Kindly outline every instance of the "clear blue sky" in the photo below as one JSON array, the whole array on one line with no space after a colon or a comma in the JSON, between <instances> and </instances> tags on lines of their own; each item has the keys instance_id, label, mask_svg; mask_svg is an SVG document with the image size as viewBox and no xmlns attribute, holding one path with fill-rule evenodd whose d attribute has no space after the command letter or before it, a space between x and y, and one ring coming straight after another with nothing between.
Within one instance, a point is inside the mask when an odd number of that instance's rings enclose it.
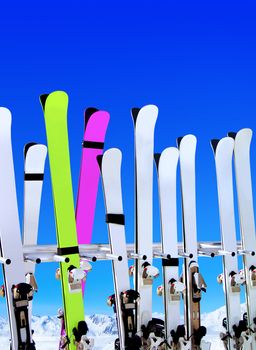
<instances>
[{"instance_id":1,"label":"clear blue sky","mask_svg":"<svg viewBox=\"0 0 256 350\"><path fill-rule=\"evenodd\" d=\"M256 131L256 68L256 44L255 1L219 1L131 1L127 2L81 1L45 1L40 4L23 3L1 4L0 37L0 105L10 108L13 114L13 127L12 131L20 215L22 220L23 202L23 162L22 151L24 144L30 141L46 142L43 116L38 98L40 94L58 89L66 90L70 97L69 118L69 131L74 193L76 198L81 151L81 143L83 131L83 110L90 105L110 111L111 119L106 140L106 147L119 147L123 152L123 190L127 229L127 241L133 241L133 125L130 113L131 107L154 103L160 108L155 135L155 150L159 152L168 146L175 145L176 137L193 132L198 138L197 163L197 193L198 239L203 240L220 240L214 160L208 140L221 137L231 130L236 131L243 127L250 127ZM106 297L113 292L111 269L111 263L94 263L94 271L90 274L87 285L85 305L87 313L113 313L105 304ZM39 314L55 314L61 303L60 287L54 276L56 264L41 264L37 269L39 292L34 299L34 313ZM202 301L202 311L210 311L224 303L222 287L216 284L216 276L221 270L221 261L218 257L214 261L201 258L201 270L208 284L208 290ZM39 237L39 244L55 243L54 221L48 163L47 165L42 204ZM101 189L100 188L93 237L93 242L108 242L107 231L104 221L104 209ZM156 181L154 179L154 239L159 242L159 218ZM162 311L162 298L154 297L154 311ZM254 139L252 165L255 186L256 172L255 152L256 144ZM5 304L3 299L0 303L0 314L5 314Z\"/></svg>"}]
</instances>

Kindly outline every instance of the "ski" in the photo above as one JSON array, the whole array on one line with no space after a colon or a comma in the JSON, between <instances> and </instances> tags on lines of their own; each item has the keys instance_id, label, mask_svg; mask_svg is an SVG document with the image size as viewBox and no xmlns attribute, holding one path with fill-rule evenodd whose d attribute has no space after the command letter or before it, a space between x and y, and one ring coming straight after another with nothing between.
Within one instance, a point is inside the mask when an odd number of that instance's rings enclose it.
<instances>
[{"instance_id":1,"label":"ski","mask_svg":"<svg viewBox=\"0 0 256 350\"><path fill-rule=\"evenodd\" d=\"M7 265L3 264L4 282L4 293L6 297L8 310L11 338L11 350L34 350L35 346L32 339L28 312L29 302L33 297L33 287L25 281L25 269L18 212L18 210L12 148L11 129L12 116L8 109L0 107L0 121L1 125L0 130L0 225L1 251L2 257L7 257L11 259L11 264Z\"/></svg>"},{"instance_id":2,"label":"ski","mask_svg":"<svg viewBox=\"0 0 256 350\"><path fill-rule=\"evenodd\" d=\"M100 174L97 160L97 156L102 154L104 146L104 141L109 119L109 113L104 111L100 111L95 108L89 108L85 110L84 118L85 130L82 145L82 155L79 180L78 192L76 206L76 226L78 238L78 244L91 244L95 208L98 189L99 176ZM65 329L64 314L62 309L59 309L59 314L58 316L61 321L61 342L66 336ZM82 279L82 290L84 295L85 282ZM89 263L87 263L89 268L90 269Z\"/></svg>"},{"instance_id":3,"label":"ski","mask_svg":"<svg viewBox=\"0 0 256 350\"><path fill-rule=\"evenodd\" d=\"M245 281L246 279L246 294L247 316L247 330L240 335L243 337L243 343L244 349L256 349L256 339L255 335L256 329L256 260L256 247L255 224L253 203L252 186L250 160L250 146L252 138L252 129L243 129L236 133L229 133L228 135L234 138L234 158L236 181L236 185L238 197L238 203L240 222L240 228L242 247ZM247 347L244 346L248 343Z\"/></svg>"},{"instance_id":4,"label":"ski","mask_svg":"<svg viewBox=\"0 0 256 350\"><path fill-rule=\"evenodd\" d=\"M184 316L186 332L185 340L188 342L184 348L196 350L199 349L210 349L210 344L202 339L206 333L206 328L201 325L200 312L200 303L202 292L206 291L207 286L200 273L199 269L197 247L197 235L196 212L195 161L196 145L197 141L195 135L188 135L179 138L177 140L180 156L180 168L181 182L182 202L183 228L183 242L185 255L182 280L186 287L184 294L184 304L185 314Z\"/></svg>"},{"instance_id":5,"label":"ski","mask_svg":"<svg viewBox=\"0 0 256 350\"><path fill-rule=\"evenodd\" d=\"M60 348L63 349L73 350L88 346L90 342L87 337L88 328L84 318L84 310L81 281L85 277L85 273L80 266L80 260L76 228L70 166L67 120L68 97L66 93L62 91L56 91L48 95L42 95L40 98L44 113L50 165L55 214L57 240L58 250L57 248L58 255L63 256L66 262L60 262L60 270L59 270L62 288L64 315L66 338Z\"/></svg>"},{"instance_id":6,"label":"ski","mask_svg":"<svg viewBox=\"0 0 256 350\"><path fill-rule=\"evenodd\" d=\"M135 254L146 257L145 262L140 259L135 259L135 274L134 279L135 285L135 289L140 295L140 300L137 306L136 314L137 314L137 332L143 332L147 339L147 327L152 318L152 287L153 279L160 273L156 268L152 266L153 254L153 247L152 218L153 165L154 131L158 113L158 108L153 105L147 105L140 109L136 108L132 108L132 115L134 123L135 140ZM145 339L146 343L149 340Z\"/></svg>"},{"instance_id":7,"label":"ski","mask_svg":"<svg viewBox=\"0 0 256 350\"><path fill-rule=\"evenodd\" d=\"M184 338L185 334L185 326L180 324L180 303L181 295L185 289L185 285L179 281L179 261L178 248L177 225L176 187L176 179L177 167L179 156L179 152L177 148L173 147L168 147L160 154L155 154L155 159L158 177L158 187L160 208L161 228L161 236L162 254L164 258L162 259L163 273L163 286L158 287L157 294L163 296L165 315L165 335L167 343L171 349L177 349L178 345L183 349L187 343Z\"/></svg>"},{"instance_id":8,"label":"ski","mask_svg":"<svg viewBox=\"0 0 256 350\"><path fill-rule=\"evenodd\" d=\"M23 245L37 245L39 219L42 189L44 174L44 169L47 153L47 149L45 145L33 143L27 143L24 148L24 202L23 225ZM34 290L37 291L37 284L34 276L35 272L35 262L25 261L25 272L27 283L33 285ZM30 321L32 314L32 300L29 304L29 315Z\"/></svg>"},{"instance_id":9,"label":"ski","mask_svg":"<svg viewBox=\"0 0 256 350\"><path fill-rule=\"evenodd\" d=\"M106 211L106 221L108 225L108 229L110 246L110 252L113 258L112 263L114 282L115 295L111 295L108 300L108 305L113 306L117 317L117 322L119 337L115 343L115 349L120 349L139 350L141 345L141 341L137 334L135 312L139 298L139 293L130 289L130 283L128 269L128 261L126 249L125 226L125 217L123 211L121 181L121 165L122 155L120 150L113 148L104 152L103 156L98 156L99 165L101 170L103 190L104 194Z\"/></svg>"},{"instance_id":10,"label":"ski","mask_svg":"<svg viewBox=\"0 0 256 350\"><path fill-rule=\"evenodd\" d=\"M230 137L225 137L220 140L212 140L211 143L215 157L218 196L222 246L223 251L226 252L223 256L223 266L224 270L223 275L218 276L218 281L223 283L223 288L225 293L226 305L226 317L223 321L223 325L226 330L227 331L220 334L221 338L226 349L242 349L241 338L241 333L244 323L241 319L240 294L240 286L244 280L238 272L237 250L236 243L236 233L234 207L233 188L232 162L234 146L234 140Z\"/></svg>"},{"instance_id":11,"label":"ski","mask_svg":"<svg viewBox=\"0 0 256 350\"><path fill-rule=\"evenodd\" d=\"M100 172L98 167L97 156L102 155L104 146L105 135L109 121L109 113L105 111L100 111L95 108L87 108L84 115L85 123L85 127L82 145L82 155L77 199L76 208L76 225L79 245L84 244L89 244L91 243L96 202ZM84 291L84 283L83 281L82 286Z\"/></svg>"}]
</instances>

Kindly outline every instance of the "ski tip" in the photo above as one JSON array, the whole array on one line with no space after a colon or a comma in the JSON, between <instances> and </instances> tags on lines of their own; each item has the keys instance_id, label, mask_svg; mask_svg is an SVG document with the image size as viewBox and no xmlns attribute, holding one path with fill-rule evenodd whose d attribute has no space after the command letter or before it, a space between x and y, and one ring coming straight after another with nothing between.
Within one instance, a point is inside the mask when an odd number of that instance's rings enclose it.
<instances>
[{"instance_id":1,"label":"ski tip","mask_svg":"<svg viewBox=\"0 0 256 350\"><path fill-rule=\"evenodd\" d=\"M45 106L47 98L49 95L50 94L43 94L41 95L40 96L40 100L43 110L45 109Z\"/></svg>"},{"instance_id":2,"label":"ski tip","mask_svg":"<svg viewBox=\"0 0 256 350\"><path fill-rule=\"evenodd\" d=\"M218 139L212 139L211 141L211 145L214 152L215 154L216 152L217 146L220 140Z\"/></svg>"},{"instance_id":3,"label":"ski tip","mask_svg":"<svg viewBox=\"0 0 256 350\"><path fill-rule=\"evenodd\" d=\"M100 171L102 166L103 155L98 155L97 157L97 161L100 168Z\"/></svg>"},{"instance_id":4,"label":"ski tip","mask_svg":"<svg viewBox=\"0 0 256 350\"><path fill-rule=\"evenodd\" d=\"M155 153L154 156L155 163L158 170L159 164L159 163L161 155L160 153Z\"/></svg>"},{"instance_id":5,"label":"ski tip","mask_svg":"<svg viewBox=\"0 0 256 350\"><path fill-rule=\"evenodd\" d=\"M94 113L100 111L97 108L93 107L89 107L85 110L84 115L84 129L86 129L87 124L90 118Z\"/></svg>"},{"instance_id":6,"label":"ski tip","mask_svg":"<svg viewBox=\"0 0 256 350\"><path fill-rule=\"evenodd\" d=\"M176 141L177 143L178 149L180 146L181 141L183 138L183 136L179 137L178 137Z\"/></svg>"},{"instance_id":7,"label":"ski tip","mask_svg":"<svg viewBox=\"0 0 256 350\"><path fill-rule=\"evenodd\" d=\"M237 133L235 132L228 132L227 136L228 134L228 138L229 137L233 138L235 140Z\"/></svg>"},{"instance_id":8,"label":"ski tip","mask_svg":"<svg viewBox=\"0 0 256 350\"><path fill-rule=\"evenodd\" d=\"M131 112L134 122L135 125L140 109L140 108L132 108Z\"/></svg>"},{"instance_id":9,"label":"ski tip","mask_svg":"<svg viewBox=\"0 0 256 350\"><path fill-rule=\"evenodd\" d=\"M28 143L24 146L24 158L25 158L30 147L31 147L37 144L38 143L32 142Z\"/></svg>"}]
</instances>

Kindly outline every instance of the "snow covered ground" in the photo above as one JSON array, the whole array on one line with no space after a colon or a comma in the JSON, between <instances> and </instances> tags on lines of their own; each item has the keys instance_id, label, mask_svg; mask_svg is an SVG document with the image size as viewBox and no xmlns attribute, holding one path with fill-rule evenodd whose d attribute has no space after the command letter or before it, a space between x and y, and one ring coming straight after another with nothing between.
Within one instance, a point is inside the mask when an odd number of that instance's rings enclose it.
<instances>
[{"instance_id":1,"label":"snow covered ground","mask_svg":"<svg viewBox=\"0 0 256 350\"><path fill-rule=\"evenodd\" d=\"M93 337L95 341L95 345L94 350L114 350L113 343L117 336L117 331L115 318L110 316L104 315L96 314L86 318L90 330L89 337ZM59 320L55 317L45 316L37 317L39 316L33 316L33 328L35 332L34 338L36 343L37 350L58 350L58 336L60 328ZM211 350L215 350L224 349L219 338L219 334L222 329L221 328L222 321L225 315L225 308L222 307L212 312L202 315L202 325L207 326L207 335L204 340L211 342ZM9 333L8 324L6 320L0 317L0 350L9 350ZM155 314L154 317L161 317L164 315ZM245 309L243 304L243 311Z\"/></svg>"}]
</instances>

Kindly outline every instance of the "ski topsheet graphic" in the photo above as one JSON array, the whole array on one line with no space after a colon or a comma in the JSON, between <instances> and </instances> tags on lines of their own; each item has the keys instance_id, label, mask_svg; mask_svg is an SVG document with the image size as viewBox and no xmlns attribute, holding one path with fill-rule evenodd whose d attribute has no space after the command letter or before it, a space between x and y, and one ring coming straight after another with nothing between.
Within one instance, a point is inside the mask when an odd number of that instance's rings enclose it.
<instances>
[{"instance_id":1,"label":"ski topsheet graphic","mask_svg":"<svg viewBox=\"0 0 256 350\"><path fill-rule=\"evenodd\" d=\"M44 173L44 168L47 152L47 148L45 145L33 143L28 143L24 149L24 203L23 226L23 245L37 245L38 229L40 210L41 198ZM37 290L36 282L34 277L35 269L35 263L29 261L25 263L25 269L26 279L28 283L33 284L34 289ZM29 316L31 319L32 307L32 301L30 301Z\"/></svg>"},{"instance_id":2,"label":"ski topsheet graphic","mask_svg":"<svg viewBox=\"0 0 256 350\"><path fill-rule=\"evenodd\" d=\"M82 158L81 162L79 184L76 208L76 224L79 244L90 244L91 242L97 194L98 190L98 185L100 173L97 160L97 156L102 154L104 145L105 136L109 120L109 113L104 111L99 111L94 108L88 108L85 112L85 128L82 146ZM84 289L84 281L82 285Z\"/></svg>"},{"instance_id":3,"label":"ski topsheet graphic","mask_svg":"<svg viewBox=\"0 0 256 350\"><path fill-rule=\"evenodd\" d=\"M162 154L155 154L155 159L157 168L158 180L158 186L160 207L161 227L161 237L162 253L165 258L170 254L170 259L162 259L164 285L159 287L157 291L158 295L163 295L164 300L165 320L165 333L168 344L173 349L184 340L185 330L184 326L180 325L180 305L181 293L184 291L185 287L183 283L179 281L179 263L178 248L177 225L176 183L176 176L179 153L178 149L174 147L169 147L162 152Z\"/></svg>"},{"instance_id":4,"label":"ski topsheet graphic","mask_svg":"<svg viewBox=\"0 0 256 350\"><path fill-rule=\"evenodd\" d=\"M126 249L125 226L125 218L123 212L121 181L121 162L122 156L120 150L112 148L106 151L103 156L98 157L101 171L106 210L106 221L108 224L110 247L113 257L112 264L114 281L115 295L110 297L108 301L109 305L113 306L117 316L117 322L119 335L119 339L116 341L115 348L120 350L129 349L140 350L140 339L136 334L136 329L135 310L139 298L139 294L130 288L130 284L128 270L128 262Z\"/></svg>"},{"instance_id":5,"label":"ski topsheet graphic","mask_svg":"<svg viewBox=\"0 0 256 350\"><path fill-rule=\"evenodd\" d=\"M67 117L68 97L66 93L61 91L57 91L47 95L42 95L40 99L43 107L48 145L49 158L55 211L56 227L58 250L58 254L66 258L69 262L60 262L60 276L62 285L62 289L66 335L66 347L70 350L76 349L80 343L84 341L88 329L84 319L84 311L81 281L85 276L80 269L80 261L76 229L70 165L68 137L67 122Z\"/></svg>"},{"instance_id":6,"label":"ski topsheet graphic","mask_svg":"<svg viewBox=\"0 0 256 350\"><path fill-rule=\"evenodd\" d=\"M11 135L11 114L9 110L1 107L0 110L0 225L1 247L1 253L3 257L7 257L11 259L11 264L3 266L5 288L11 332L11 349L27 349L31 350L35 349L31 336L28 312L29 301L33 298L33 289L30 284L25 283L25 269L18 213L15 178L14 172L12 148Z\"/></svg>"},{"instance_id":7,"label":"ski topsheet graphic","mask_svg":"<svg viewBox=\"0 0 256 350\"><path fill-rule=\"evenodd\" d=\"M154 137L154 130L159 108L153 105L147 105L140 109L132 108L132 114L134 122L135 136L135 208L135 254L146 256L146 261L135 259L135 289L140 295L140 300L137 307L137 330L140 331L142 326L147 327L148 323L152 318L152 285L153 279L158 273L157 269L152 267L152 261L153 255L152 251L153 243L152 225L153 217L152 207L153 185L153 159Z\"/></svg>"},{"instance_id":8,"label":"ski topsheet graphic","mask_svg":"<svg viewBox=\"0 0 256 350\"><path fill-rule=\"evenodd\" d=\"M202 339L206 333L206 328L201 326L200 311L200 306L201 294L206 291L206 285L199 271L197 247L197 236L196 213L196 199L195 176L195 169L196 137L192 135L187 135L178 139L178 143L180 155L180 168L181 180L182 198L183 220L183 235L184 251L187 255L184 260L183 277L183 281L186 285L186 289L184 293L185 318L186 334L186 340L191 340L192 349L197 349L197 347L203 349L209 349L211 345Z\"/></svg>"},{"instance_id":9,"label":"ski topsheet graphic","mask_svg":"<svg viewBox=\"0 0 256 350\"><path fill-rule=\"evenodd\" d=\"M240 322L241 315L240 300L240 286L244 279L239 275L238 270L236 235L234 208L233 187L232 164L234 145L234 140L228 136L220 140L213 140L211 141L214 152L216 169L218 195L222 245L222 249L228 253L223 256L223 286L225 294L226 304L226 314L227 316L223 323L226 329L226 333L220 334L226 349L241 349L241 333L239 330L241 325Z\"/></svg>"},{"instance_id":10,"label":"ski topsheet graphic","mask_svg":"<svg viewBox=\"0 0 256 350\"><path fill-rule=\"evenodd\" d=\"M256 338L254 333L256 329L256 254L255 256L256 248L255 223L254 216L251 173L250 160L250 147L252 136L252 129L242 129L237 134L233 133L229 133L228 135L234 138L234 157L236 180L236 184L238 199L238 203L240 222L240 227L244 268L244 272L246 283L247 324L247 330L242 332L243 344L247 342L251 343L251 349L256 349Z\"/></svg>"}]
</instances>

